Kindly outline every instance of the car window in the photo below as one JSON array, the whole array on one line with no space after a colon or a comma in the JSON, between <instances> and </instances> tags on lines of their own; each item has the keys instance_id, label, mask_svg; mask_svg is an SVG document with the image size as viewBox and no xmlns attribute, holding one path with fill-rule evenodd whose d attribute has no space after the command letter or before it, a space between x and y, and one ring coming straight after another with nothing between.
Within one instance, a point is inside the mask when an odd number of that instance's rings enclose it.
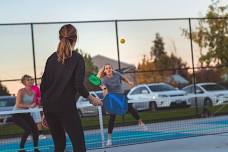
<instances>
[{"instance_id":1,"label":"car window","mask_svg":"<svg viewBox=\"0 0 228 152\"><path fill-rule=\"evenodd\" d=\"M143 94L142 93L143 91L147 91L149 94L149 90L145 87L138 87L140 88L136 88L133 92L132 90L131 95Z\"/></svg>"},{"instance_id":2,"label":"car window","mask_svg":"<svg viewBox=\"0 0 228 152\"><path fill-rule=\"evenodd\" d=\"M141 93L141 88L136 88L136 89L132 91L131 95L136 95Z\"/></svg>"},{"instance_id":3,"label":"car window","mask_svg":"<svg viewBox=\"0 0 228 152\"><path fill-rule=\"evenodd\" d=\"M7 105L7 99L0 99L0 107L6 107Z\"/></svg>"},{"instance_id":4,"label":"car window","mask_svg":"<svg viewBox=\"0 0 228 152\"><path fill-rule=\"evenodd\" d=\"M86 98L82 97L81 100L81 102L86 102L88 100Z\"/></svg>"},{"instance_id":5,"label":"car window","mask_svg":"<svg viewBox=\"0 0 228 152\"><path fill-rule=\"evenodd\" d=\"M14 106L16 102L16 98L9 98L7 104L7 106Z\"/></svg>"},{"instance_id":6,"label":"car window","mask_svg":"<svg viewBox=\"0 0 228 152\"><path fill-rule=\"evenodd\" d=\"M191 86L183 89L186 93L193 93L192 88L194 87Z\"/></svg>"},{"instance_id":7,"label":"car window","mask_svg":"<svg viewBox=\"0 0 228 152\"><path fill-rule=\"evenodd\" d=\"M5 107L14 106L16 101L16 98L2 98L4 99L0 99L0 107Z\"/></svg>"},{"instance_id":8,"label":"car window","mask_svg":"<svg viewBox=\"0 0 228 152\"><path fill-rule=\"evenodd\" d=\"M198 93L204 93L202 89L200 87L196 86L196 93L200 94Z\"/></svg>"},{"instance_id":9,"label":"car window","mask_svg":"<svg viewBox=\"0 0 228 152\"><path fill-rule=\"evenodd\" d=\"M100 93L96 93L99 98L99 99L103 99L104 97L102 92L98 92Z\"/></svg>"},{"instance_id":10,"label":"car window","mask_svg":"<svg viewBox=\"0 0 228 152\"><path fill-rule=\"evenodd\" d=\"M149 90L145 87L141 87L140 93L145 93L143 92L149 93Z\"/></svg>"},{"instance_id":11,"label":"car window","mask_svg":"<svg viewBox=\"0 0 228 152\"><path fill-rule=\"evenodd\" d=\"M94 97L95 97L97 96L93 93L90 94Z\"/></svg>"},{"instance_id":12,"label":"car window","mask_svg":"<svg viewBox=\"0 0 228 152\"><path fill-rule=\"evenodd\" d=\"M213 91L226 90L223 86L215 84L204 84L206 85L201 85L205 90L209 91Z\"/></svg>"},{"instance_id":13,"label":"car window","mask_svg":"<svg viewBox=\"0 0 228 152\"><path fill-rule=\"evenodd\" d=\"M150 88L152 92L168 91L177 90L175 88L169 85L165 84L160 84L156 85L152 85L148 87Z\"/></svg>"}]
</instances>

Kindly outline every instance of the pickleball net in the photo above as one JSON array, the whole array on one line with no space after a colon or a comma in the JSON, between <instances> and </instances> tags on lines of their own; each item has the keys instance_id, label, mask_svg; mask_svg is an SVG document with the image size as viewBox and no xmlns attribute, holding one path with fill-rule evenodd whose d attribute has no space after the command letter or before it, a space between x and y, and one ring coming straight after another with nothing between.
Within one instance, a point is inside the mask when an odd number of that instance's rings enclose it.
<instances>
[{"instance_id":1,"label":"pickleball net","mask_svg":"<svg viewBox=\"0 0 228 152\"><path fill-rule=\"evenodd\" d=\"M86 102L78 107L84 129L85 139L87 150L104 149L110 147L130 145L168 140L178 139L215 134L228 133L228 115L217 116L213 116L205 118L201 118L195 114L195 107L189 107L170 109L159 109L155 111L146 108L148 104L141 101L134 101L133 107L137 108L140 110L139 114L141 118L145 123L145 126L139 125L137 120L135 120L129 112L123 116L117 116L115 125L112 136L112 145L107 146L108 126L109 114L101 107L95 107L85 101ZM14 152L19 150L20 137L23 132L14 122L12 115L18 113L28 113L41 112L43 109L35 108L37 109L21 110L16 110L0 112L0 152ZM43 128L43 131L46 136L46 139L39 139L39 149L43 152L53 151L53 142L48 129ZM25 146L26 151L33 151L33 145L32 138L30 135ZM67 135L67 142L66 149L71 152L72 149L71 143Z\"/></svg>"}]
</instances>

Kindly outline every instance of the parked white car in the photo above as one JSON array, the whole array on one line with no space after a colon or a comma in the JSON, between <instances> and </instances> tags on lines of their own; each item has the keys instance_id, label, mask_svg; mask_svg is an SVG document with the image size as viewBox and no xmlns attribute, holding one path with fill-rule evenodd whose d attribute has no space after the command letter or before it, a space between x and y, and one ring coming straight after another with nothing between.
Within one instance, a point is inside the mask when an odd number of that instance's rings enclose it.
<instances>
[{"instance_id":1,"label":"parked white car","mask_svg":"<svg viewBox=\"0 0 228 152\"><path fill-rule=\"evenodd\" d=\"M150 109L154 111L158 109L157 108L169 107L184 106L189 106L190 104L188 101L184 91L177 89L168 84L164 83L153 83L151 84L141 84L136 86L131 89L127 95L128 99L129 99L128 103L133 103L133 106L136 107L140 104L143 103L147 105L147 106L143 108L147 108Z\"/></svg>"},{"instance_id":2,"label":"parked white car","mask_svg":"<svg viewBox=\"0 0 228 152\"><path fill-rule=\"evenodd\" d=\"M98 109L97 107L92 105L88 100L81 96L80 96L76 104L76 106L79 112L79 114L81 117L90 116L94 116L98 115ZM103 99L103 95L102 91L90 91L92 92L88 92L92 95L97 98Z\"/></svg>"},{"instance_id":3,"label":"parked white car","mask_svg":"<svg viewBox=\"0 0 228 152\"><path fill-rule=\"evenodd\" d=\"M182 89L186 92L190 102L192 106L195 106L195 99L196 97L198 106L203 106L207 105L210 106L223 104L228 103L228 90L224 87L215 83L197 83L195 87L196 87L196 90L194 92L194 86L193 84L185 87Z\"/></svg>"},{"instance_id":4,"label":"parked white car","mask_svg":"<svg viewBox=\"0 0 228 152\"><path fill-rule=\"evenodd\" d=\"M14 96L0 96L0 112L10 111L14 109L13 108L16 102L16 97ZM11 117L11 115L6 115L0 114L0 124L4 124L8 122Z\"/></svg>"}]
</instances>

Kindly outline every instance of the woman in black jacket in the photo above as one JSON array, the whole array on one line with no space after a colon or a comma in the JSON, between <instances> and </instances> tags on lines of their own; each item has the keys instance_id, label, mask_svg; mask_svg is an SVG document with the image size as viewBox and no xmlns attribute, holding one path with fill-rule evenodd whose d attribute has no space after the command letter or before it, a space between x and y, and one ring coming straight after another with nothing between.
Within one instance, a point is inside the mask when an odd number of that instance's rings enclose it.
<instances>
[{"instance_id":1,"label":"woman in black jacket","mask_svg":"<svg viewBox=\"0 0 228 152\"><path fill-rule=\"evenodd\" d=\"M41 83L41 100L45 116L54 142L55 148L55 152L64 152L66 144L65 130L69 136L72 143L74 152L85 152L86 150L83 131L80 118L75 104L76 98L76 94L79 93L85 98L87 98L93 105L97 106L103 104L100 100L90 95L87 90L83 84L84 80L85 68L85 63L83 58L80 54L73 50L75 46L77 39L77 31L75 27L69 24L62 26L59 32L59 36L60 42L59 42L57 51L52 54L47 60L44 72Z\"/></svg>"}]
</instances>

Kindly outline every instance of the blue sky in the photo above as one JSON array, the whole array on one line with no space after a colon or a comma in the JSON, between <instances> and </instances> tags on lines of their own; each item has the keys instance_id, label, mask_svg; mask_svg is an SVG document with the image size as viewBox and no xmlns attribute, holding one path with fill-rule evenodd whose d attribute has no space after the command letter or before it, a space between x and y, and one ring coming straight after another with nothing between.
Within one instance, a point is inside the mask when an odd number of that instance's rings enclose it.
<instances>
[{"instance_id":1,"label":"blue sky","mask_svg":"<svg viewBox=\"0 0 228 152\"><path fill-rule=\"evenodd\" d=\"M211 0L122 0L35 0L0 0L0 23L42 22L63 21L101 20L126 19L169 18L203 17L207 11L208 7L211 3ZM178 57L182 57L184 61L191 65L190 50L190 45L189 40L182 36L181 29L188 28L188 19L181 21L165 21L143 22L122 22L118 24L119 30L119 38L126 38L126 43L120 46L120 59L131 64L137 65L144 55L148 55L155 35L158 31L164 39L165 45L165 50L169 53L175 53ZM33 75L31 33L29 24L21 26L0 26L0 55L0 79L12 79L19 78L25 73ZM115 29L114 23L91 23L89 24L73 24L78 28L79 40L76 46L93 56L100 54L117 60ZM61 25L34 25L35 46L37 65L37 74L39 78L43 70L47 58L56 48L58 41L58 31ZM15 93L21 85L17 82L3 83L9 88L12 93ZM228 5L228 0L220 0L220 5ZM195 47L195 57L198 57L197 47ZM197 25L197 21L193 21L193 25ZM174 51L174 44L176 48Z\"/></svg>"},{"instance_id":2,"label":"blue sky","mask_svg":"<svg viewBox=\"0 0 228 152\"><path fill-rule=\"evenodd\" d=\"M60 0L0 0L0 23L21 22L34 22L57 21L86 20L98 20L121 19L150 18L165 18L188 17L199 17L201 12L203 15L207 9L209 4L211 4L211 0L64 0L66 1ZM228 3L227 0L220 0L221 4Z\"/></svg>"}]
</instances>

